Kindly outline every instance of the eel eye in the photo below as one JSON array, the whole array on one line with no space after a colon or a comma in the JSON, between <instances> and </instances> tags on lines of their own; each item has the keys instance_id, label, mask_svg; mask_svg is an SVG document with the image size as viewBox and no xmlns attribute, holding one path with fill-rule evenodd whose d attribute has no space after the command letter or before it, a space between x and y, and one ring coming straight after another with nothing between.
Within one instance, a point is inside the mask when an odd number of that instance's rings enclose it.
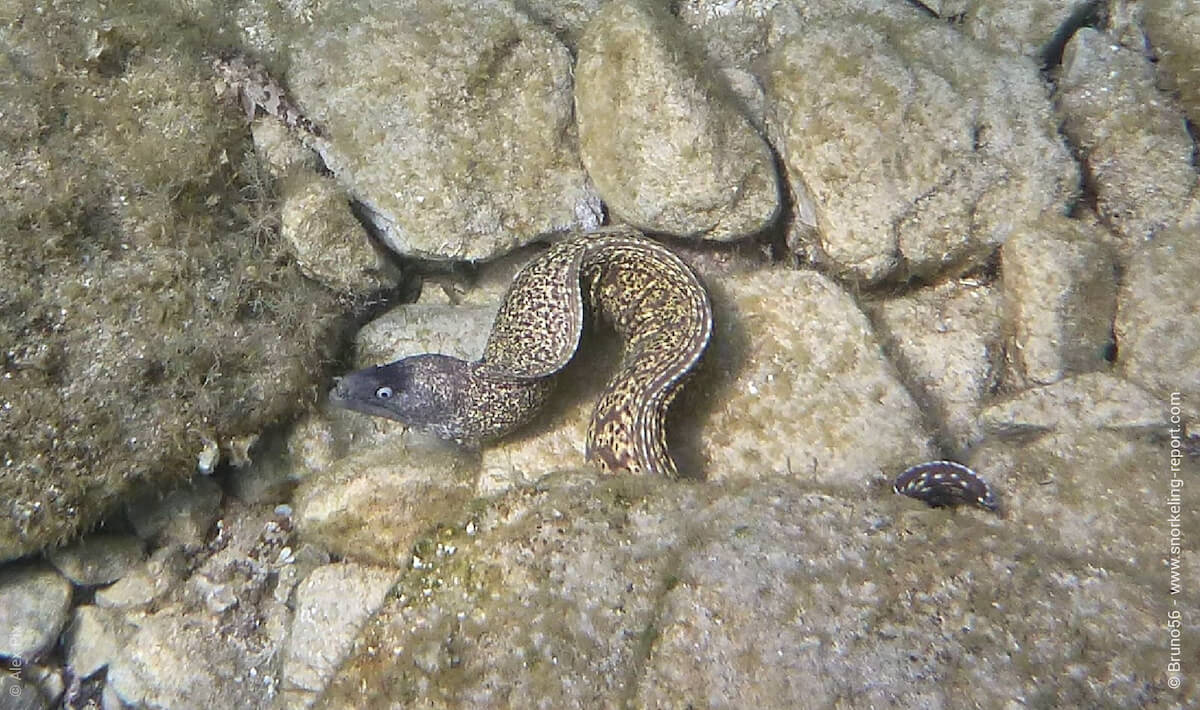
<instances>
[{"instance_id":1,"label":"eel eye","mask_svg":"<svg viewBox=\"0 0 1200 710\"><path fill-rule=\"evenodd\" d=\"M392 388L387 386L382 386L376 390L375 395L377 399L390 399L394 393Z\"/></svg>"}]
</instances>

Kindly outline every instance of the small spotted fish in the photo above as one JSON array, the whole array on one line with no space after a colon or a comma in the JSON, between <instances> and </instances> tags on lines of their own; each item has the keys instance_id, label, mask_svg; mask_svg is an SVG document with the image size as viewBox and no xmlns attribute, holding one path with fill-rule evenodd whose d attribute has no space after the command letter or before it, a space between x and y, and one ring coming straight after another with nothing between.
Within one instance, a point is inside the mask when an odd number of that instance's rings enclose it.
<instances>
[{"instance_id":1,"label":"small spotted fish","mask_svg":"<svg viewBox=\"0 0 1200 710\"><path fill-rule=\"evenodd\" d=\"M953 461L937 460L912 466L901 473L892 484L895 493L922 500L932 507L943 507L962 503L978 505L990 511L998 511L998 503L987 482L974 471L968 467Z\"/></svg>"},{"instance_id":2,"label":"small spotted fish","mask_svg":"<svg viewBox=\"0 0 1200 710\"><path fill-rule=\"evenodd\" d=\"M231 51L223 53L212 60L213 70L221 80L218 89L219 94L236 96L246 114L247 122L252 121L260 110L266 114L277 118L290 128L319 137L323 135L321 128L301 112L282 85L271 76L264 65L248 56Z\"/></svg>"}]
</instances>

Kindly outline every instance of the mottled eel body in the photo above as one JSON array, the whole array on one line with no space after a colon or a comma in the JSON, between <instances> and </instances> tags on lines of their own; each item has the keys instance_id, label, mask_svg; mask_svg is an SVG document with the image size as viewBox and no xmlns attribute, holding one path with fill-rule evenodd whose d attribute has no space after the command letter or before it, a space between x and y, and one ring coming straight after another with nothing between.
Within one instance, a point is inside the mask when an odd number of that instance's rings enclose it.
<instances>
[{"instance_id":1,"label":"mottled eel body","mask_svg":"<svg viewBox=\"0 0 1200 710\"><path fill-rule=\"evenodd\" d=\"M664 419L669 404L704 351L712 333L712 313L707 293L694 271L669 249L630 230L607 230L562 241L527 265L515 278L496 317L482 358L472 363L442 355L418 355L341 377L329 398L335 405L400 421L449 439L471 443L496 438L527 422L545 402L556 376L572 359L580 343L586 312L611 324L623 340L624 357L597 404L588 430L587 459L607 470L674 476L678 473L666 447Z\"/></svg>"}]
</instances>

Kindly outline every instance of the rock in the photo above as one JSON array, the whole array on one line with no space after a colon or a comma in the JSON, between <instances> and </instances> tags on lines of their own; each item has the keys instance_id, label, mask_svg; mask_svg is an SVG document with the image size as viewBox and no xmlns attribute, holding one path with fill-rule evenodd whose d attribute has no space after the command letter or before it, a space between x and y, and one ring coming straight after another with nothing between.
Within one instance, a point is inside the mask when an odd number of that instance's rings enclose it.
<instances>
[{"instance_id":1,"label":"rock","mask_svg":"<svg viewBox=\"0 0 1200 710\"><path fill-rule=\"evenodd\" d=\"M108 668L107 684L123 703L137 707L266 707L273 682L267 662L244 656L242 648L229 642L217 627L216 620L200 614L160 613L139 618L128 629L128 641Z\"/></svg>"},{"instance_id":2,"label":"rock","mask_svg":"<svg viewBox=\"0 0 1200 710\"><path fill-rule=\"evenodd\" d=\"M362 367L389 362L412 355L430 352L437 352L473 361L482 355L499 303L489 303L479 306L411 305L399 306L361 328L356 339L357 364Z\"/></svg>"},{"instance_id":3,"label":"rock","mask_svg":"<svg viewBox=\"0 0 1200 710\"><path fill-rule=\"evenodd\" d=\"M138 536L143 540L160 547L173 545L198 546L203 544L206 536L218 516L223 493L221 487L211 479L203 476L194 476L187 485L174 489L162 496L150 495L126 504L126 514Z\"/></svg>"},{"instance_id":4,"label":"rock","mask_svg":"<svg viewBox=\"0 0 1200 710\"><path fill-rule=\"evenodd\" d=\"M1066 46L1057 95L1064 131L1086 162L1089 185L1095 190L1097 212L1132 245L1148 240L1173 222L1185 201L1196 194L1197 174L1192 162L1194 147L1178 105L1156 87L1153 66L1140 53L1125 49L1108 36L1091 28L1081 28Z\"/></svg>"},{"instance_id":5,"label":"rock","mask_svg":"<svg viewBox=\"0 0 1200 710\"><path fill-rule=\"evenodd\" d=\"M830 486L860 490L867 481L882 473L890 475L932 455L929 436L923 426L920 411L884 354L874 330L853 299L830 279L813 271L770 270L744 274L712 284L717 323L707 367L680 397L679 410L700 412L697 435L682 440L696 443L702 468L711 481L788 475Z\"/></svg>"},{"instance_id":6,"label":"rock","mask_svg":"<svg viewBox=\"0 0 1200 710\"><path fill-rule=\"evenodd\" d=\"M402 577L393 596L367 624L353 655L338 671L320 705L327 708L385 704L582 707L624 696L636 707L682 707L698 698L719 698L737 707L804 707L852 696L877 705L946 706L958 700L981 705L1033 697L1071 698L1083 705L1114 703L1133 707L1150 696L1144 680L1159 672L1160 621L1171 604L1139 568L1068 554L1042 522L1014 525L988 512L932 510L887 492L823 494L804 481L780 479L739 482L738 486L684 485L654 479L563 474L489 501L439 538L439 550ZM1160 536L1149 527L1124 533L1142 551L1160 549ZM1116 662L1121 671L1102 685L1092 683ZM965 669L959 661L967 655L985 662ZM1173 698L1195 697L1190 687Z\"/></svg>"},{"instance_id":7,"label":"rock","mask_svg":"<svg viewBox=\"0 0 1200 710\"><path fill-rule=\"evenodd\" d=\"M155 551L148 560L132 569L113 584L96 591L94 601L97 606L108 608L137 608L144 607L162 598L178 585L188 571L186 567L187 561L181 549L177 547L163 547Z\"/></svg>"},{"instance_id":8,"label":"rock","mask_svg":"<svg viewBox=\"0 0 1200 710\"><path fill-rule=\"evenodd\" d=\"M558 38L574 51L578 43L578 39L589 19L597 13L607 0L527 0L521 3L521 9L542 24L550 28Z\"/></svg>"},{"instance_id":9,"label":"rock","mask_svg":"<svg viewBox=\"0 0 1200 710\"><path fill-rule=\"evenodd\" d=\"M296 610L289 637L284 650L282 675L284 698L300 701L293 706L308 706L324 688L350 651L362 626L382 605L388 592L400 576L397 571L346 563L340 563L316 568L308 575L295 591Z\"/></svg>"},{"instance_id":10,"label":"rock","mask_svg":"<svg viewBox=\"0 0 1200 710\"><path fill-rule=\"evenodd\" d=\"M1087 560L1093 570L1122 571L1140 578L1164 565L1163 540L1168 538L1169 501L1173 490L1171 478L1187 481L1200 474L1196 459L1185 455L1173 460L1177 467L1173 475L1171 452L1155 434L1168 431L1165 422L1150 430L1132 427L1116 428L1101 421L1065 422L1050 432L1013 439L1008 435L987 440L973 452L969 463L988 480L1000 501L1009 528L1031 530L1030 544L1058 551L1067 559ZM1200 517L1195 508L1184 504L1173 519L1182 531L1198 529ZM1184 586L1200 579L1194 570L1188 570L1179 580ZM1048 387L1070 396L1063 386L1071 380ZM1065 403L1066 408L1086 407L1087 403ZM1126 628L1142 627L1140 622Z\"/></svg>"},{"instance_id":11,"label":"rock","mask_svg":"<svg viewBox=\"0 0 1200 710\"><path fill-rule=\"evenodd\" d=\"M0 448L7 452L0 479L0 562L68 542L145 485L171 487L196 466L206 440L223 442L296 415L336 344L331 328L346 308L335 295L304 277L274 233L274 204L246 169L244 115L214 99L210 68L199 52L179 52L180 35L151 14L128 6L104 13L65 7L47 8L5 35L4 43L20 65L7 75L0 111L5 117L0 137L0 233L28 238L4 239L0 254L5 285L0 300L0 347L5 363L0 381ZM88 32L103 28L97 56L88 59ZM23 1L13 10L22 15L32 7ZM74 87L59 97L57 87Z\"/></svg>"},{"instance_id":12,"label":"rock","mask_svg":"<svg viewBox=\"0 0 1200 710\"><path fill-rule=\"evenodd\" d=\"M129 631L118 612L91 605L83 605L75 608L69 628L64 633L63 643L67 653L67 666L76 677L88 678L107 666L120 655L127 641Z\"/></svg>"},{"instance_id":13,"label":"rock","mask_svg":"<svg viewBox=\"0 0 1200 710\"><path fill-rule=\"evenodd\" d=\"M398 275L375 251L362 225L352 214L348 196L332 180L308 171L295 171L280 185L282 199L280 233L290 246L300 268L306 275L336 290L344 292L377 291L396 284Z\"/></svg>"},{"instance_id":14,"label":"rock","mask_svg":"<svg viewBox=\"0 0 1200 710\"><path fill-rule=\"evenodd\" d=\"M7 710L48 710L50 704L33 683L27 681L18 674L9 671L0 674L0 706Z\"/></svg>"},{"instance_id":15,"label":"rock","mask_svg":"<svg viewBox=\"0 0 1200 710\"><path fill-rule=\"evenodd\" d=\"M1114 330L1117 342L1118 366L1127 378L1142 385L1166 401L1174 392L1191 419L1200 418L1200 331L1197 327L1197 314L1200 310L1200 258L1196 249L1196 236L1200 231L1200 218L1187 225L1167 230L1151 243L1143 245L1132 254L1123 276Z\"/></svg>"},{"instance_id":16,"label":"rock","mask_svg":"<svg viewBox=\"0 0 1200 710\"><path fill-rule=\"evenodd\" d=\"M49 561L70 581L79 586L93 586L107 584L119 579L144 559L143 543L133 535L115 534L93 534L69 546L50 551Z\"/></svg>"},{"instance_id":17,"label":"rock","mask_svg":"<svg viewBox=\"0 0 1200 710\"><path fill-rule=\"evenodd\" d=\"M984 436L976 419L985 400L998 385L1004 371L1003 313L1002 295L996 286L964 279L917 290L904 296L884 301L872 309L873 319L883 335L894 363L928 423L935 424L941 452L961 458Z\"/></svg>"},{"instance_id":18,"label":"rock","mask_svg":"<svg viewBox=\"0 0 1200 710\"><path fill-rule=\"evenodd\" d=\"M566 48L548 31L502 0L440 0L368 6L360 16L342 6L332 7L320 30L299 37L287 81L303 109L327 131L327 139L313 141L329 168L363 208L385 244L402 255L436 259L478 260L492 258L551 231L598 226L601 207L579 163L572 109L571 58Z\"/></svg>"},{"instance_id":19,"label":"rock","mask_svg":"<svg viewBox=\"0 0 1200 710\"><path fill-rule=\"evenodd\" d=\"M84 679L107 667L105 697L132 707L268 707L278 692L281 654L291 615L287 603L299 577L329 560L305 548L293 554L292 523L283 510L243 506L235 499L226 500L217 534L205 550L160 549L151 562L162 556L162 570L155 580L171 580L149 605L136 600L107 607L87 605L79 607L62 640L71 672ZM109 596L121 583L97 593L97 603L113 603ZM173 579L186 576L183 584L175 584ZM136 576L140 569L122 580Z\"/></svg>"},{"instance_id":20,"label":"rock","mask_svg":"<svg viewBox=\"0 0 1200 710\"><path fill-rule=\"evenodd\" d=\"M608 4L591 20L579 43L575 92L582 160L614 217L647 231L729 240L755 233L769 226L779 212L779 195L773 157L767 145L743 114L727 82L707 65L703 53L685 33L686 29L661 6L639 0L625 0Z\"/></svg>"},{"instance_id":21,"label":"rock","mask_svg":"<svg viewBox=\"0 0 1200 710\"><path fill-rule=\"evenodd\" d=\"M1001 436L1023 436L1060 430L1104 430L1140 434L1166 429L1164 403L1132 383L1104 373L1093 373L1068 378L1054 384L1027 390L988 406L981 414L981 421L989 433Z\"/></svg>"},{"instance_id":22,"label":"rock","mask_svg":"<svg viewBox=\"0 0 1200 710\"><path fill-rule=\"evenodd\" d=\"M1060 34L1065 26L1098 13L1095 3L1089 0L1027 0L1010 3L998 3L985 0L953 0L948 7L937 13L943 18L954 20L966 34L1005 51L1023 55L1043 64L1056 46L1061 49Z\"/></svg>"},{"instance_id":23,"label":"rock","mask_svg":"<svg viewBox=\"0 0 1200 710\"><path fill-rule=\"evenodd\" d=\"M59 633L66 621L72 594L71 585L52 568L44 564L11 564L0 569L0 656L21 661L33 660L52 648Z\"/></svg>"},{"instance_id":24,"label":"rock","mask_svg":"<svg viewBox=\"0 0 1200 710\"><path fill-rule=\"evenodd\" d=\"M666 568L681 543L677 501L694 501L700 490L691 486L671 486L664 492L669 503L657 504L663 481L620 476L598 485L590 475L556 476L541 489L515 489L473 515L465 512L421 553L383 609L369 621L359 642L389 651L376 658L374 671L367 668L367 656L358 652L343 664L323 699L323 707L345 707L384 698L373 683L387 679L390 703L452 706L469 697L471 705L582 707L620 694L645 646L638 629L645 629L653 617L653 598L665 583ZM462 680L453 691L442 683L451 675ZM454 586L456 599L444 598L440 590ZM364 690L349 689L361 680Z\"/></svg>"},{"instance_id":25,"label":"rock","mask_svg":"<svg viewBox=\"0 0 1200 710\"><path fill-rule=\"evenodd\" d=\"M478 459L451 444L438 442L425 446L402 437L395 437L340 460L329 470L305 481L295 495L295 522L301 539L320 546L335 555L379 565L400 566L406 564L417 537L444 519L453 518L475 495Z\"/></svg>"},{"instance_id":26,"label":"rock","mask_svg":"<svg viewBox=\"0 0 1200 710\"><path fill-rule=\"evenodd\" d=\"M65 691L66 687L62 668L57 665L33 665L28 668L28 674L23 678L37 687L43 697L51 707L58 707L58 703Z\"/></svg>"},{"instance_id":27,"label":"rock","mask_svg":"<svg viewBox=\"0 0 1200 710\"><path fill-rule=\"evenodd\" d=\"M1195 39L1200 35L1200 13L1196 12L1191 0L1164 0L1159 2L1145 4L1143 21L1146 39L1153 49L1157 59L1155 70L1165 91L1177 92L1183 110L1193 124L1200 125L1200 76L1196 73L1200 63L1200 48Z\"/></svg>"},{"instance_id":28,"label":"rock","mask_svg":"<svg viewBox=\"0 0 1200 710\"><path fill-rule=\"evenodd\" d=\"M1074 198L1078 181L1076 169L1060 137L1035 66L1029 60L997 53L916 12L857 14L803 25L766 56L763 76L767 89L769 125L794 190L811 197L816 238L804 247L811 257L854 279L876 281L891 276L924 276L979 264L1010 235L1016 222L1050 212L1064 213Z\"/></svg>"},{"instance_id":29,"label":"rock","mask_svg":"<svg viewBox=\"0 0 1200 710\"><path fill-rule=\"evenodd\" d=\"M1038 384L1049 384L1071 374L1107 370L1112 343L1112 326L1116 308L1116 266L1111 252L1101 236L1103 227L1048 214L1041 222L1022 225L1002 248L1002 281L1012 336L1012 351L1017 368L1025 381Z\"/></svg>"}]
</instances>

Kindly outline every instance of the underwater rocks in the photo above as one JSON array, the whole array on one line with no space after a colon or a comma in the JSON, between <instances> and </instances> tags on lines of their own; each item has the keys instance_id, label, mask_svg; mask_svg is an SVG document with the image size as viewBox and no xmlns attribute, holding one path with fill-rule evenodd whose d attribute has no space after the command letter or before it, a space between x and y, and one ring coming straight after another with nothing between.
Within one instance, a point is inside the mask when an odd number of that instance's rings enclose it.
<instances>
[{"instance_id":1,"label":"underwater rocks","mask_svg":"<svg viewBox=\"0 0 1200 710\"><path fill-rule=\"evenodd\" d=\"M440 0L376 5L356 12L353 5L334 6L323 30L300 37L287 82L306 112L323 127L328 138L313 141L325 163L360 204L381 240L400 255L437 259L479 260L495 257L549 232L600 225L601 206L580 164L572 107L571 56L549 31L503 1Z\"/></svg>"},{"instance_id":2,"label":"underwater rocks","mask_svg":"<svg viewBox=\"0 0 1200 710\"><path fill-rule=\"evenodd\" d=\"M771 150L744 114L737 97L680 22L656 5L636 0L610 3L596 15L580 39L575 74L575 102L579 125L581 158L612 216L645 231L726 240L744 237L768 227L781 209L777 181Z\"/></svg>"}]
</instances>

